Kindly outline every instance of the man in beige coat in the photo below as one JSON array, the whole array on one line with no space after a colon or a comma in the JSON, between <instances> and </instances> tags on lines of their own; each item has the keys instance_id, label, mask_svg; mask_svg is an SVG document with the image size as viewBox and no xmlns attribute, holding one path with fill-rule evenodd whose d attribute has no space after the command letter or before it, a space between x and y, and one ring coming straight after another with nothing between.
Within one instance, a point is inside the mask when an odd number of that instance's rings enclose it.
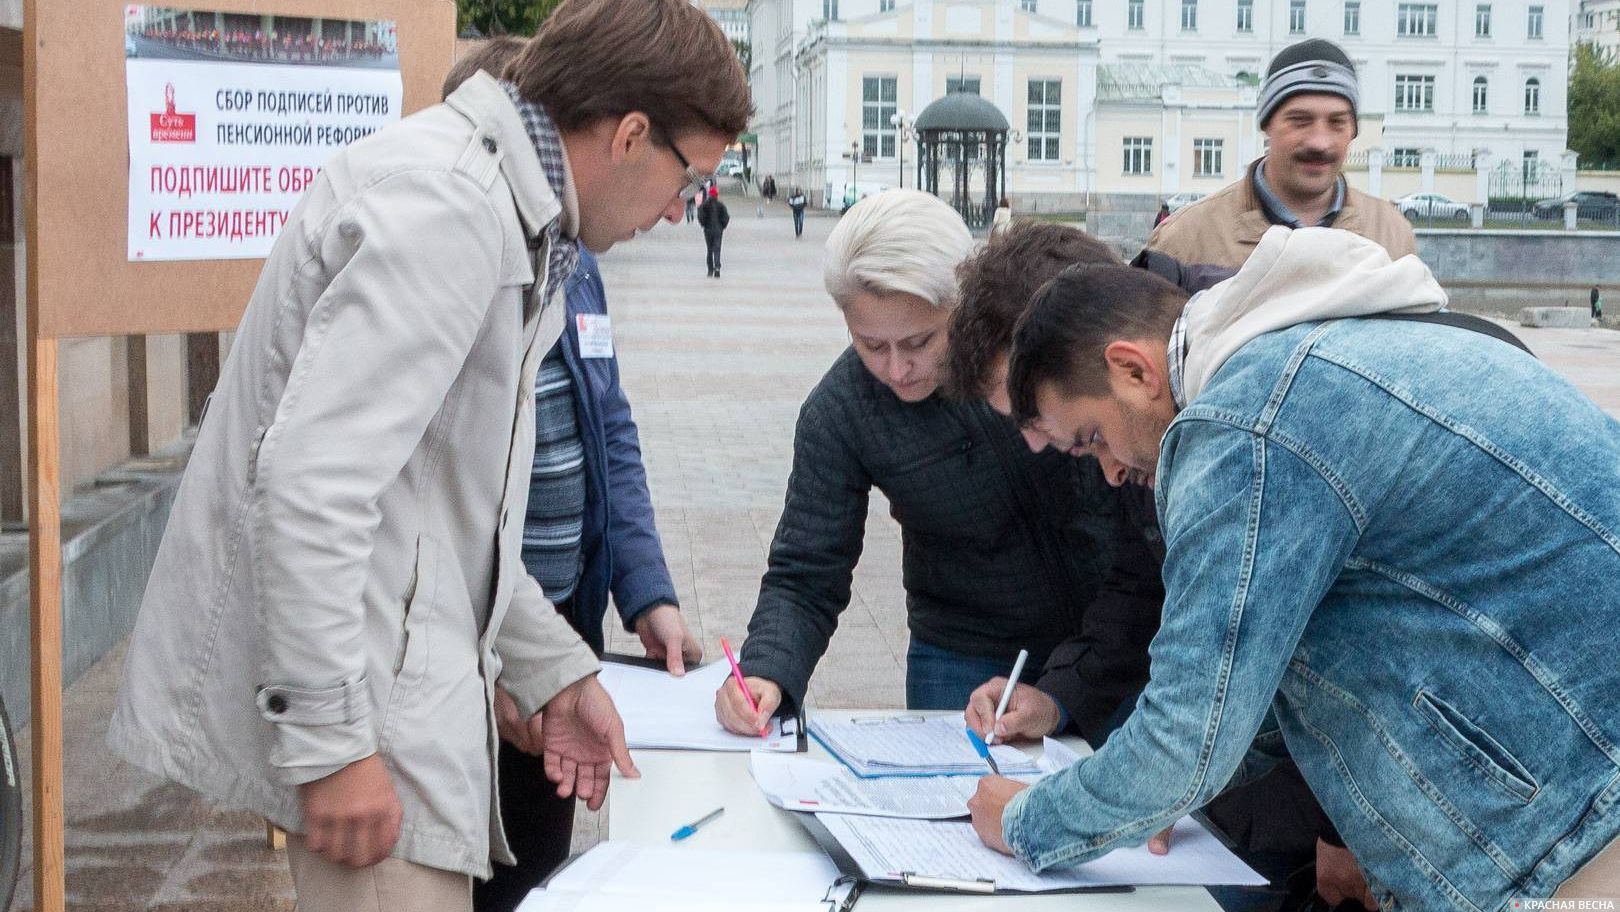
<instances>
[{"instance_id":1,"label":"man in beige coat","mask_svg":"<svg viewBox=\"0 0 1620 912\"><path fill-rule=\"evenodd\" d=\"M488 877L491 856L509 861L493 790L496 684L511 695L561 797L574 794L599 808L614 764L634 775L616 710L595 677L597 662L520 563L521 533L533 450L535 366L562 331L564 285L581 245L598 252L666 220L677 221L697 179L713 170L752 112L746 79L718 26L684 0L566 0L499 81L480 73L447 100L342 151L326 166L286 224L261 274L201 428L143 602L108 740L122 756L230 805L251 809L290 831L289 858L302 912L469 909L471 876Z\"/></svg>"},{"instance_id":2,"label":"man in beige coat","mask_svg":"<svg viewBox=\"0 0 1620 912\"><path fill-rule=\"evenodd\" d=\"M1415 252L1415 237L1409 224L1391 203L1362 193L1348 186L1341 169L1357 130L1358 80L1349 58L1334 43L1311 38L1281 50L1271 64L1259 95L1259 122L1269 141L1269 153L1249 166L1242 179L1165 219L1151 234L1147 246L1185 263L1240 268L1270 226L1341 228L1366 237L1385 247L1392 260Z\"/></svg>"}]
</instances>

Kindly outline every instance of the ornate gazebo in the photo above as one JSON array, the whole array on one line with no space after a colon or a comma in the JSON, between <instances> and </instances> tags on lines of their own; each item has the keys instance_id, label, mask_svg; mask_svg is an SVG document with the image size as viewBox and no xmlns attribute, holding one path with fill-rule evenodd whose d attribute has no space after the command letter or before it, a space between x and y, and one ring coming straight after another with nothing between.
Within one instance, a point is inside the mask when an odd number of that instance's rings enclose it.
<instances>
[{"instance_id":1,"label":"ornate gazebo","mask_svg":"<svg viewBox=\"0 0 1620 912\"><path fill-rule=\"evenodd\" d=\"M914 123L918 146L918 186L949 202L962 216L970 227L979 228L989 224L999 199L1006 194L1006 147L1009 131L1008 120L993 103L975 93L955 92L933 102L918 115ZM948 186L948 195L941 192L942 182Z\"/></svg>"}]
</instances>

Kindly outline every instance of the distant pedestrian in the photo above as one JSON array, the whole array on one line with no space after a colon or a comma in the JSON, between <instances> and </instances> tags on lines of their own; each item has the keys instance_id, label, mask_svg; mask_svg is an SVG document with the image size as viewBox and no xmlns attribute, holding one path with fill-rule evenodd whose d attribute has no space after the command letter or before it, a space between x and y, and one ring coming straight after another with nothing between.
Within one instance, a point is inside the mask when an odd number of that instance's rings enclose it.
<instances>
[{"instance_id":1,"label":"distant pedestrian","mask_svg":"<svg viewBox=\"0 0 1620 912\"><path fill-rule=\"evenodd\" d=\"M802 189L796 186L792 190L787 201L793 216L795 235L796 239L802 237L805 210L807 202L805 195Z\"/></svg>"},{"instance_id":2,"label":"distant pedestrian","mask_svg":"<svg viewBox=\"0 0 1620 912\"><path fill-rule=\"evenodd\" d=\"M685 221L690 224L695 218L699 200L703 194L699 193L687 198L685 202Z\"/></svg>"},{"instance_id":3,"label":"distant pedestrian","mask_svg":"<svg viewBox=\"0 0 1620 912\"><path fill-rule=\"evenodd\" d=\"M777 194L777 187L774 179L774 175L767 175L762 184L762 196L768 203L773 202Z\"/></svg>"},{"instance_id":4,"label":"distant pedestrian","mask_svg":"<svg viewBox=\"0 0 1620 912\"><path fill-rule=\"evenodd\" d=\"M729 212L719 197L718 186L710 186L708 198L698 210L698 221L703 230L707 257L708 277L720 278L721 260L721 245L723 233L729 223Z\"/></svg>"},{"instance_id":5,"label":"distant pedestrian","mask_svg":"<svg viewBox=\"0 0 1620 912\"><path fill-rule=\"evenodd\" d=\"M991 234L998 234L1010 227L1012 216L1010 202L1006 197L1002 197L999 202L993 214L991 229Z\"/></svg>"},{"instance_id":6,"label":"distant pedestrian","mask_svg":"<svg viewBox=\"0 0 1620 912\"><path fill-rule=\"evenodd\" d=\"M1592 319L1601 321L1603 315L1601 291L1599 285L1594 285L1591 290L1589 300Z\"/></svg>"},{"instance_id":7,"label":"distant pedestrian","mask_svg":"<svg viewBox=\"0 0 1620 912\"><path fill-rule=\"evenodd\" d=\"M1167 202L1162 202L1154 221L1154 227L1156 228L1170 216L1170 211Z\"/></svg>"}]
</instances>

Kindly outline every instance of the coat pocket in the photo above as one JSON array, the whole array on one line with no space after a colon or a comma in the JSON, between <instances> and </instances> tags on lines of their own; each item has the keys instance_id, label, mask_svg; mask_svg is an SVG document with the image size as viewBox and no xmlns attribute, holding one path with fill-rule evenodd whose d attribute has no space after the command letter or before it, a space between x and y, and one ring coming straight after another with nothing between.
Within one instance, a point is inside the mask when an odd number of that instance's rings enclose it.
<instances>
[{"instance_id":1,"label":"coat pocket","mask_svg":"<svg viewBox=\"0 0 1620 912\"><path fill-rule=\"evenodd\" d=\"M437 601L438 576L437 569L438 550L432 538L424 534L418 537L416 561L411 580L404 597L403 629L394 663L396 696L402 684L420 679L428 664L429 638L428 634L432 610Z\"/></svg>"},{"instance_id":2,"label":"coat pocket","mask_svg":"<svg viewBox=\"0 0 1620 912\"><path fill-rule=\"evenodd\" d=\"M1524 803L1532 802L1539 790L1539 785L1526 767L1499 742L1455 707L1425 690L1419 690L1414 698L1413 705L1449 748L1484 775L1488 782Z\"/></svg>"}]
</instances>

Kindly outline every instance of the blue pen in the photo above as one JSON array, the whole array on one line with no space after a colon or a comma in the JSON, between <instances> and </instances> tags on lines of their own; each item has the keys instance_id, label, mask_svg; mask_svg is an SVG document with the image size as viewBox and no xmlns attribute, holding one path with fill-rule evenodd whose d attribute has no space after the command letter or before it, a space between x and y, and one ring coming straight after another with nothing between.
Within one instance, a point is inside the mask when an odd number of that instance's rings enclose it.
<instances>
[{"instance_id":1,"label":"blue pen","mask_svg":"<svg viewBox=\"0 0 1620 912\"><path fill-rule=\"evenodd\" d=\"M694 835L699 828L716 819L724 812L725 808L722 806L694 821L682 826L672 833L671 837L672 841L679 841Z\"/></svg>"},{"instance_id":2,"label":"blue pen","mask_svg":"<svg viewBox=\"0 0 1620 912\"><path fill-rule=\"evenodd\" d=\"M966 727L965 731L968 739L978 754L987 764L993 775L1001 775L998 767L986 744L971 727Z\"/></svg>"}]
</instances>

